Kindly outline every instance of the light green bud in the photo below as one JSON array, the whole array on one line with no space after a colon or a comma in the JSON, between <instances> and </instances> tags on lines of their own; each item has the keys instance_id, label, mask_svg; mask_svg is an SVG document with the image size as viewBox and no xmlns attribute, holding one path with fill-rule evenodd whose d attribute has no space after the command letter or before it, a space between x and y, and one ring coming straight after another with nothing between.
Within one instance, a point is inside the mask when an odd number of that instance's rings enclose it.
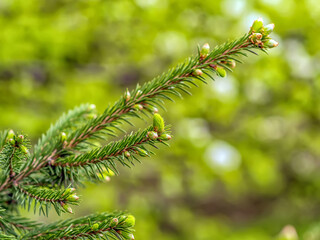
<instances>
[{"instance_id":1,"label":"light green bud","mask_svg":"<svg viewBox=\"0 0 320 240\"><path fill-rule=\"evenodd\" d=\"M255 44L260 43L263 36L261 33L255 33L251 34L249 38L252 43Z\"/></svg>"},{"instance_id":2,"label":"light green bud","mask_svg":"<svg viewBox=\"0 0 320 240\"><path fill-rule=\"evenodd\" d=\"M141 89L140 91L139 89L136 94L136 96L140 96L142 93Z\"/></svg>"},{"instance_id":3,"label":"light green bud","mask_svg":"<svg viewBox=\"0 0 320 240\"><path fill-rule=\"evenodd\" d=\"M236 62L233 60L227 60L226 63L226 65L232 68L235 68L236 66Z\"/></svg>"},{"instance_id":4,"label":"light green bud","mask_svg":"<svg viewBox=\"0 0 320 240\"><path fill-rule=\"evenodd\" d=\"M272 48L276 47L280 44L279 43L272 39L268 39L270 40L267 40L264 44L265 47Z\"/></svg>"},{"instance_id":5,"label":"light green bud","mask_svg":"<svg viewBox=\"0 0 320 240\"><path fill-rule=\"evenodd\" d=\"M16 139L16 141L18 144L22 144L24 140L24 136L23 135L19 135Z\"/></svg>"},{"instance_id":6,"label":"light green bud","mask_svg":"<svg viewBox=\"0 0 320 240\"><path fill-rule=\"evenodd\" d=\"M143 108L144 107L140 104L136 104L132 107L137 110L142 110Z\"/></svg>"},{"instance_id":7,"label":"light green bud","mask_svg":"<svg viewBox=\"0 0 320 240\"><path fill-rule=\"evenodd\" d=\"M128 151L125 151L124 153L125 157L129 158L131 155Z\"/></svg>"},{"instance_id":8,"label":"light green bud","mask_svg":"<svg viewBox=\"0 0 320 240\"><path fill-rule=\"evenodd\" d=\"M275 25L272 23L267 25L263 28L263 32L265 36L269 35L274 29Z\"/></svg>"},{"instance_id":9,"label":"light green bud","mask_svg":"<svg viewBox=\"0 0 320 240\"><path fill-rule=\"evenodd\" d=\"M7 139L14 139L15 134L13 130L9 130L9 131L7 135Z\"/></svg>"},{"instance_id":10,"label":"light green bud","mask_svg":"<svg viewBox=\"0 0 320 240\"><path fill-rule=\"evenodd\" d=\"M68 206L68 205L63 202L60 203L63 209L67 212L72 214L73 213L72 208Z\"/></svg>"},{"instance_id":11,"label":"light green bud","mask_svg":"<svg viewBox=\"0 0 320 240\"><path fill-rule=\"evenodd\" d=\"M137 147L136 149L138 154L143 157L145 157L149 155L148 152L143 149Z\"/></svg>"},{"instance_id":12,"label":"light green bud","mask_svg":"<svg viewBox=\"0 0 320 240\"><path fill-rule=\"evenodd\" d=\"M164 121L160 114L156 113L153 116L153 127L155 132L156 130L156 132L161 134L164 130L165 124L164 126Z\"/></svg>"},{"instance_id":13,"label":"light green bud","mask_svg":"<svg viewBox=\"0 0 320 240\"><path fill-rule=\"evenodd\" d=\"M91 229L94 231L95 231L99 228L99 224L97 223L96 223L92 225Z\"/></svg>"},{"instance_id":14,"label":"light green bud","mask_svg":"<svg viewBox=\"0 0 320 240\"><path fill-rule=\"evenodd\" d=\"M110 227L112 228L116 226L117 226L117 225L119 222L118 218L114 218L111 220Z\"/></svg>"},{"instance_id":15,"label":"light green bud","mask_svg":"<svg viewBox=\"0 0 320 240\"><path fill-rule=\"evenodd\" d=\"M11 145L15 145L15 140L12 138L11 137L8 141Z\"/></svg>"},{"instance_id":16,"label":"light green bud","mask_svg":"<svg viewBox=\"0 0 320 240\"><path fill-rule=\"evenodd\" d=\"M115 173L109 168L103 171L103 175L104 177L109 176L110 177L111 176L115 176Z\"/></svg>"},{"instance_id":17,"label":"light green bud","mask_svg":"<svg viewBox=\"0 0 320 240\"><path fill-rule=\"evenodd\" d=\"M75 202L79 200L79 197L75 194L71 194L73 195L68 196L66 200L71 202Z\"/></svg>"},{"instance_id":18,"label":"light green bud","mask_svg":"<svg viewBox=\"0 0 320 240\"><path fill-rule=\"evenodd\" d=\"M151 131L150 130L147 134L147 137L152 140L155 140L159 137L158 136L157 132Z\"/></svg>"},{"instance_id":19,"label":"light green bud","mask_svg":"<svg viewBox=\"0 0 320 240\"><path fill-rule=\"evenodd\" d=\"M60 138L62 142L66 141L67 140L67 136L65 132L61 132L60 134Z\"/></svg>"},{"instance_id":20,"label":"light green bud","mask_svg":"<svg viewBox=\"0 0 320 240\"><path fill-rule=\"evenodd\" d=\"M171 139L172 138L171 135L167 134L162 134L160 137L160 139L166 141Z\"/></svg>"},{"instance_id":21,"label":"light green bud","mask_svg":"<svg viewBox=\"0 0 320 240\"><path fill-rule=\"evenodd\" d=\"M193 75L196 76L201 76L203 73L201 69L196 69L193 71Z\"/></svg>"},{"instance_id":22,"label":"light green bud","mask_svg":"<svg viewBox=\"0 0 320 240\"><path fill-rule=\"evenodd\" d=\"M76 192L74 191L77 189L73 188L68 188L66 189L65 190L65 191L62 195L62 196L67 195L70 193Z\"/></svg>"},{"instance_id":23,"label":"light green bud","mask_svg":"<svg viewBox=\"0 0 320 240\"><path fill-rule=\"evenodd\" d=\"M200 52L200 56L201 58L205 58L209 55L210 49L210 47L208 43L205 43L202 47L201 51Z\"/></svg>"},{"instance_id":24,"label":"light green bud","mask_svg":"<svg viewBox=\"0 0 320 240\"><path fill-rule=\"evenodd\" d=\"M127 90L129 89L127 89L124 95L125 100L128 101L130 100L131 96L130 92Z\"/></svg>"},{"instance_id":25,"label":"light green bud","mask_svg":"<svg viewBox=\"0 0 320 240\"><path fill-rule=\"evenodd\" d=\"M217 74L221 77L225 77L226 76L226 72L224 68L222 67L218 67L216 68Z\"/></svg>"},{"instance_id":26,"label":"light green bud","mask_svg":"<svg viewBox=\"0 0 320 240\"><path fill-rule=\"evenodd\" d=\"M263 20L261 17L259 18L253 22L253 23L250 30L251 30L251 32L255 33L260 31L263 26Z\"/></svg>"},{"instance_id":27,"label":"light green bud","mask_svg":"<svg viewBox=\"0 0 320 240\"><path fill-rule=\"evenodd\" d=\"M127 227L134 227L135 225L135 217L132 215L128 215L124 222L123 223L124 226Z\"/></svg>"}]
</instances>

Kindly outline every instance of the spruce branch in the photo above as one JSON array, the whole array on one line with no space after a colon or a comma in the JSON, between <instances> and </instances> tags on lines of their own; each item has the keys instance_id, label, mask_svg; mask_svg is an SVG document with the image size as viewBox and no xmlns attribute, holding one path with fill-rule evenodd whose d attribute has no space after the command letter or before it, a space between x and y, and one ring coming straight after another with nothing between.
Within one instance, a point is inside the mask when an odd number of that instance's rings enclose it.
<instances>
[{"instance_id":1,"label":"spruce branch","mask_svg":"<svg viewBox=\"0 0 320 240\"><path fill-rule=\"evenodd\" d=\"M239 39L217 46L211 52L209 44L205 44L202 48L198 48L197 55L189 58L182 63L141 86L139 85L132 91L126 90L123 96L111 106L107 107L102 114L96 115L94 106L86 104L76 108L63 115L39 140L30 155L29 150L29 143L25 136L15 134L12 130L0 132L0 232L0 239L93 239L97 238L108 239L134 239L133 235L134 217L123 213L110 213L96 214L77 219L63 221L48 225L38 225L28 220L10 215L14 211L17 204L21 204L29 209L33 206L34 210L47 215L52 205L58 213L65 212L73 213L69 205L78 204L78 197L74 192L73 186L80 185L86 180L100 180L119 172L117 164L131 167L138 158L148 156L153 153L145 147L149 145L156 148L158 143L167 145L166 141L171 139L169 128L157 112L159 107L164 108L165 100L173 101L172 96L182 97L182 93L191 94L188 89L197 85L197 81L207 83L207 77L214 80L215 76L223 77L236 66L236 62L241 63L240 57L261 50L263 53L279 44L268 36L274 28L273 24L264 26L262 20L258 19L252 25L249 32ZM147 128L125 136L117 141L110 142L103 146L97 147L94 141L106 141L109 136L113 137L118 135L118 131L126 132L118 125L125 123L131 124L130 118L141 118L142 113L147 116L153 113L153 125Z\"/></svg>"},{"instance_id":2,"label":"spruce branch","mask_svg":"<svg viewBox=\"0 0 320 240\"><path fill-rule=\"evenodd\" d=\"M40 214L42 213L47 216L51 205L53 205L58 215L62 212L67 212L72 213L72 209L67 204L78 205L79 197L74 193L74 189L70 188L64 189L51 189L42 187L34 186L23 186L17 185L15 194L14 198L22 205L26 208L27 206L29 211L33 202L34 202L34 212L36 212L38 203L39 204L38 209Z\"/></svg>"},{"instance_id":3,"label":"spruce branch","mask_svg":"<svg viewBox=\"0 0 320 240\"><path fill-rule=\"evenodd\" d=\"M111 175L115 172L118 173L117 167L117 163L129 167L134 164L134 160L139 162L137 156L146 157L154 153L146 148L146 144L156 148L156 143L161 143L167 145L166 141L172 137L169 134L169 127L165 128L163 120L162 123L161 132L154 120L154 126L150 126L144 130L129 134L120 140L115 142L111 142L103 147L95 149L83 154L69 156L64 158L59 158L55 161L50 162L49 170L51 170L53 174L59 176L63 175L64 185L80 183L83 181L82 175L86 175L88 179L102 180L105 175ZM155 114L155 120L162 117L159 115ZM77 176L81 176L81 180L78 180ZM57 178L59 181L60 184L61 178Z\"/></svg>"},{"instance_id":4,"label":"spruce branch","mask_svg":"<svg viewBox=\"0 0 320 240\"><path fill-rule=\"evenodd\" d=\"M246 52L258 54L254 51L259 50L266 52L267 46L257 44L252 38L252 29L250 32L237 40L219 46L210 51L206 45L205 50L208 53L204 55L199 48L197 56L189 58L183 63L165 73L146 83L142 86L137 85L136 89L130 92L127 90L120 100L116 102L113 106L107 108L99 117L85 125L77 131L74 132L70 137L66 148L72 148L98 134L98 132L109 128L113 128L122 122L127 121L126 117L141 117L135 110L139 110L152 112L157 111L157 107L163 107L163 99L174 101L169 94L181 97L181 93L177 90L190 94L187 89L191 87L187 84L196 85L195 80L199 80L205 83L206 79L201 75L204 73L211 78L214 79L213 75L222 76L226 75L221 73L226 69L232 72L231 68L235 66L233 61L242 62L238 59L238 55L247 56ZM260 42L265 42L270 39L268 35L264 35Z\"/></svg>"},{"instance_id":5,"label":"spruce branch","mask_svg":"<svg viewBox=\"0 0 320 240\"><path fill-rule=\"evenodd\" d=\"M153 131L153 125L144 130L129 134L122 139L116 142L110 142L107 146L93 150L87 153L76 156L69 156L71 157L57 159L57 161L51 164L54 166L59 166L63 167L67 166L72 167L80 167L85 166L91 164L97 164L106 161L110 162L107 164L115 165L113 160L117 160L124 165L127 165L127 163L132 163L131 159L129 156L128 158L123 154L126 152L131 154L130 156L133 157L133 154L138 154L141 156L149 155L147 151L144 155L136 149L142 148L146 148L142 145L148 144L154 146L158 139L152 139L148 136L148 132ZM162 142L159 138L157 142ZM115 166L114 168L115 172L116 170Z\"/></svg>"},{"instance_id":6,"label":"spruce branch","mask_svg":"<svg viewBox=\"0 0 320 240\"><path fill-rule=\"evenodd\" d=\"M117 126L121 123L126 122L130 123L127 118L132 117L137 117L141 118L140 113L152 112L156 112L158 107L163 107L164 100L173 100L169 95L181 96L180 91L189 94L188 88L192 85L197 85L195 81L196 80L206 83L205 75L213 79L215 75L224 77L227 74L225 69L230 70L235 65L235 61L242 62L237 58L240 56L247 56L246 52L254 53L258 50L265 52L269 48L274 47L278 44L268 36L271 31L256 26L256 22L262 22L257 20L252 26L248 34L234 41L228 42L215 48L211 52L208 45L198 50L198 54L194 57L189 58L183 63L156 78L140 87L139 84L132 92L127 91L114 105L109 107L101 114L80 126L76 129L68 134L66 141L62 143L58 140L51 145L55 146L38 159L36 154L33 155L32 159L25 168L11 181L0 186L0 191L10 186L13 181L17 183L34 172L36 172L49 165L49 163L63 156L72 155L73 151L82 151L90 146L89 140L96 139L104 139L104 136L108 135L115 136L115 129L123 130ZM45 144L41 139L36 152Z\"/></svg>"},{"instance_id":7,"label":"spruce branch","mask_svg":"<svg viewBox=\"0 0 320 240\"><path fill-rule=\"evenodd\" d=\"M19 235L16 233L16 229L20 234L24 234L33 229L40 226L41 225L37 223L26 218L21 217L19 216L15 216L11 214L8 214L5 209L1 208L0 209L0 230L2 230L5 234L9 234L14 236L16 237ZM2 239L1 236L0 239Z\"/></svg>"},{"instance_id":8,"label":"spruce branch","mask_svg":"<svg viewBox=\"0 0 320 240\"><path fill-rule=\"evenodd\" d=\"M80 218L76 219L71 219L54 223L37 228L22 237L25 239L81 239L94 239L98 238L105 239L110 239L129 240L134 239L132 234L135 223L132 219L131 215L127 215L122 212L117 212L113 213L107 213L95 214Z\"/></svg>"}]
</instances>

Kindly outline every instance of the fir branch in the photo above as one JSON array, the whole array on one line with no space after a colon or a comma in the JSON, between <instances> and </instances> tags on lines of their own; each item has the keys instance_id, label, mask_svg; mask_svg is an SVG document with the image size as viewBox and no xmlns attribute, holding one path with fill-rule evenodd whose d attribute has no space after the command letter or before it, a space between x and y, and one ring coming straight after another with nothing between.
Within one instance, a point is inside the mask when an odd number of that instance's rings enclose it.
<instances>
[{"instance_id":1,"label":"fir branch","mask_svg":"<svg viewBox=\"0 0 320 240\"><path fill-rule=\"evenodd\" d=\"M123 122L128 122L127 117L137 117L141 118L139 114L139 108L142 112L155 111L157 107L163 107L163 99L172 100L170 94L177 96L181 96L178 90L189 93L186 89L190 87L188 84L195 85L194 81L199 80L206 83L206 79L202 76L193 74L196 69L202 70L213 79L212 74L208 74L208 72L219 74L216 68L217 64L228 66L222 63L226 61L232 56L239 54L250 48L257 49L257 47L249 41L248 34L238 40L229 43L216 48L205 58L200 57L200 51L197 56L187 59L185 63L181 64L149 82L148 82L141 87L137 85L136 89L130 92L126 92L122 98L112 106L107 108L104 112L70 134L67 140L67 144L61 145L48 154L40 160L34 161L27 169L17 176L17 182L34 172L48 165L48 162L54 161L62 155L66 155L70 154L70 150L79 150L84 149L88 139L100 138L104 134L114 135L114 129L121 129L116 126Z\"/></svg>"},{"instance_id":2,"label":"fir branch","mask_svg":"<svg viewBox=\"0 0 320 240\"><path fill-rule=\"evenodd\" d=\"M31 173L36 172L46 165L54 156L60 156L69 154L68 152L63 150L63 146L64 142L61 136L61 133L72 131L84 122L91 118L95 116L95 105L91 104L84 104L72 110L70 110L67 114L63 114L57 122L56 124L52 125L48 131L39 139L38 143L35 147L33 156L31 157L31 161L27 161L23 167L23 171L16 176L14 180L16 184L26 177L30 175ZM10 182L8 181L0 186L0 191L7 188L6 184Z\"/></svg>"},{"instance_id":3,"label":"fir branch","mask_svg":"<svg viewBox=\"0 0 320 240\"><path fill-rule=\"evenodd\" d=\"M252 28L250 32L237 40L218 46L212 51L205 49L199 49L197 56L189 58L183 63L165 73L146 83L141 88L138 84L135 90L126 93L112 106L107 108L103 113L76 129L68 135L66 145L58 141L53 143L55 147L41 156L39 159L34 156L32 162L28 162L24 170L20 173L11 181L0 186L0 191L10 186L13 181L17 183L34 172L38 172L41 169L49 165L50 162L67 155L72 155L72 151L86 149L90 139L101 139L105 135L114 135L114 129L122 130L117 126L121 123L126 122L131 123L126 119L129 117L140 117L140 111L143 113L157 111L155 107L163 107L164 100L173 100L169 95L181 96L180 91L190 94L187 89L192 85L196 85L196 80L206 83L206 79L203 77L203 73L213 79L213 75L224 76L226 75L225 69L230 69L229 65L231 61L239 61L238 56L247 56L245 52L249 52L254 53L255 50L261 50L265 52L267 48L270 48L270 38L268 34L263 35L257 32ZM42 140L39 146L45 144ZM38 146L37 149L42 149Z\"/></svg>"},{"instance_id":4,"label":"fir branch","mask_svg":"<svg viewBox=\"0 0 320 240\"><path fill-rule=\"evenodd\" d=\"M0 209L0 230L2 230L5 234L9 234L17 237L18 236L15 230L18 230L20 234L24 234L30 230L31 230L36 227L40 227L40 224L23 217L17 216L11 215L13 214L8 214L5 209L1 208Z\"/></svg>"},{"instance_id":5,"label":"fir branch","mask_svg":"<svg viewBox=\"0 0 320 240\"><path fill-rule=\"evenodd\" d=\"M86 176L90 180L103 180L104 176L114 172L118 173L117 166L117 162L125 166L130 167L130 165L134 165L134 161L139 161L136 156L146 157L153 153L145 148L147 144L156 148L156 143L161 143L167 145L166 141L172 138L168 134L170 129L167 127L163 130L163 134L169 137L166 139L154 132L154 126L150 126L144 130L129 134L119 141L112 142L103 147L95 149L89 152L75 156L71 156L64 158L59 158L55 161L50 162L49 170L52 174L57 176L58 184L60 185L62 180L64 181L64 185L75 184L81 184L84 180L83 176Z\"/></svg>"},{"instance_id":6,"label":"fir branch","mask_svg":"<svg viewBox=\"0 0 320 240\"><path fill-rule=\"evenodd\" d=\"M32 186L22 186L19 185L15 186L17 190L15 193L14 198L22 205L26 208L28 206L29 211L33 202L34 202L34 213L37 209L37 204L39 204L38 210L40 215L42 213L47 216L51 205L53 205L58 215L62 212L67 212L72 213L72 209L67 204L77 205L79 197L73 193L75 191L69 188L65 189L51 189L42 187Z\"/></svg>"},{"instance_id":7,"label":"fir branch","mask_svg":"<svg viewBox=\"0 0 320 240\"><path fill-rule=\"evenodd\" d=\"M119 240L131 239L127 237L133 232L132 227L134 226L134 222L128 220L128 216L122 212L117 212L113 213L107 213L95 214L80 218L76 219L71 219L54 223L52 224L43 226L32 231L23 236L24 239L73 239L84 238L95 239L100 237L103 239L121 239Z\"/></svg>"},{"instance_id":8,"label":"fir branch","mask_svg":"<svg viewBox=\"0 0 320 240\"><path fill-rule=\"evenodd\" d=\"M212 51L207 43L199 51L196 56L189 58L183 63L141 86L137 85L136 89L126 92L114 105L109 107L101 114L93 117L94 109L91 105L83 105L69 112L61 117L56 124L51 126L47 133L41 137L34 149L34 153L30 157L28 143L23 135L16 136L12 130L0 132L0 165L1 169L0 190L0 204L10 212L20 203L29 209L33 206L35 211L48 215L49 208L53 206L59 215L61 211L73 213L68 204L77 204L79 198L74 193L75 188L60 189L62 183L68 186L81 183L84 175L90 180L97 178L98 174L102 176L107 172L117 172L117 163L130 167L139 156L149 156L152 152L146 149L146 144L156 147L156 143L164 143L171 138L160 114L153 114L153 126L129 135L118 141L112 142L103 147L93 149L92 140L104 140L108 136L115 136L118 130L123 131L118 125L126 122L130 124L129 117L136 117L141 118L141 114L156 113L158 107L164 108L164 99L173 101L172 96L182 97L181 93L192 94L187 90L193 86L197 86L196 80L207 83L205 76L214 79L215 75L222 77L226 76L226 70L232 71L241 56L245 56L249 53L256 54L256 49L265 52L269 48L275 47L278 43L269 37L274 25L263 26L262 20L258 19L253 24L249 32L237 40L218 46ZM0 239L93 239L97 238L108 239L134 239L133 235L134 217L123 213L108 213L91 215L83 218L67 220L48 225L38 225L23 218L11 216L0 207L0 233Z\"/></svg>"},{"instance_id":9,"label":"fir branch","mask_svg":"<svg viewBox=\"0 0 320 240\"><path fill-rule=\"evenodd\" d=\"M76 156L72 156L65 158L60 158L55 161L51 166L59 166L63 167L67 166L72 167L78 167L87 165L92 164L97 164L106 161L113 162L111 165L114 165L114 158L118 160L126 166L126 161L132 162L129 160L131 159L124 156L124 152L134 153L139 154L136 147L143 147L143 145L147 143L154 146L157 141L148 138L147 133L153 130L152 125L146 129L139 132L133 133L116 142L112 142L104 147L93 150L87 153Z\"/></svg>"}]
</instances>

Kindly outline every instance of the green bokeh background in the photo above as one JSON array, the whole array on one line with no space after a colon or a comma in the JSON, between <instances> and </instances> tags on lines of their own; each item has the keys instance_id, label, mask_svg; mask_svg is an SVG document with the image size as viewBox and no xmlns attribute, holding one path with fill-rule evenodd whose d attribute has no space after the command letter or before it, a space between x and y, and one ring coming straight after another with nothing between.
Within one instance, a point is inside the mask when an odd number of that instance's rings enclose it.
<instances>
[{"instance_id":1,"label":"green bokeh background","mask_svg":"<svg viewBox=\"0 0 320 240\"><path fill-rule=\"evenodd\" d=\"M100 112L109 104L117 100L124 90L149 80L196 52L196 45L208 42L212 46L240 36L247 31L253 20L261 16L266 23L274 22L277 26L272 36L281 44L266 55L250 56L227 77L192 90L193 96L167 103L167 112L160 112L172 127L174 137L171 141L171 147L158 149L155 157L142 159L142 163L130 170L122 168L120 177L113 177L110 182L98 185L88 184L87 188L79 190L82 200L81 206L74 209L76 217L99 211L127 210L137 217L135 239L172 240L179 239L187 240L234 239L253 240L273 239L286 224L295 226L301 239L320 239L320 136L319 132L320 116L319 92L320 84L320 6L316 0L301 1L281 0L214 0L209 1L191 0L178 1L168 0L76 0L0 0L0 129L12 128L27 133L33 142L64 112L73 107L86 102L95 104ZM47 223L59 219L54 212L47 219L22 211L24 214ZM137 127L142 127L147 123L136 120ZM65 213L62 218L71 217Z\"/></svg>"}]
</instances>

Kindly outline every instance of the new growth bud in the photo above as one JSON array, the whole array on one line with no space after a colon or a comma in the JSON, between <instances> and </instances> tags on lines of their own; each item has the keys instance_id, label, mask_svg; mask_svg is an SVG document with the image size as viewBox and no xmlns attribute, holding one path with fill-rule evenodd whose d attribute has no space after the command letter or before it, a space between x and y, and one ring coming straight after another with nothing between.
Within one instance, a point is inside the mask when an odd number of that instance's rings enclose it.
<instances>
[{"instance_id":1,"label":"new growth bud","mask_svg":"<svg viewBox=\"0 0 320 240\"><path fill-rule=\"evenodd\" d=\"M144 104L143 107L148 110L148 111L153 113L153 114L158 112L158 109L157 108L153 106L148 104Z\"/></svg>"},{"instance_id":2,"label":"new growth bud","mask_svg":"<svg viewBox=\"0 0 320 240\"><path fill-rule=\"evenodd\" d=\"M147 134L147 137L152 140L155 140L159 137L158 136L157 132L151 131L150 130Z\"/></svg>"},{"instance_id":3,"label":"new growth bud","mask_svg":"<svg viewBox=\"0 0 320 240\"><path fill-rule=\"evenodd\" d=\"M202 58L202 59L207 57L208 56L210 51L210 47L208 43L205 43L202 48L200 52L200 58Z\"/></svg>"},{"instance_id":4,"label":"new growth bud","mask_svg":"<svg viewBox=\"0 0 320 240\"><path fill-rule=\"evenodd\" d=\"M149 110L153 113L158 113L158 109L156 107L150 106L149 105Z\"/></svg>"},{"instance_id":5,"label":"new growth bud","mask_svg":"<svg viewBox=\"0 0 320 240\"><path fill-rule=\"evenodd\" d=\"M118 222L119 222L118 218L114 218L111 220L110 227L114 228L113 227L117 226Z\"/></svg>"},{"instance_id":6,"label":"new growth bud","mask_svg":"<svg viewBox=\"0 0 320 240\"><path fill-rule=\"evenodd\" d=\"M79 197L75 194L71 194L73 195L68 196L66 200L70 201L71 202L75 202L79 200Z\"/></svg>"},{"instance_id":7,"label":"new growth bud","mask_svg":"<svg viewBox=\"0 0 320 240\"><path fill-rule=\"evenodd\" d=\"M140 104L136 104L132 107L136 110L142 110L143 108L144 107Z\"/></svg>"},{"instance_id":8,"label":"new growth bud","mask_svg":"<svg viewBox=\"0 0 320 240\"><path fill-rule=\"evenodd\" d=\"M193 75L196 76L201 76L203 73L201 69L196 69L193 71Z\"/></svg>"},{"instance_id":9,"label":"new growth bud","mask_svg":"<svg viewBox=\"0 0 320 240\"><path fill-rule=\"evenodd\" d=\"M73 213L72 208L68 206L68 205L63 202L60 203L60 204L65 211L72 214Z\"/></svg>"},{"instance_id":10,"label":"new growth bud","mask_svg":"<svg viewBox=\"0 0 320 240\"><path fill-rule=\"evenodd\" d=\"M128 151L125 151L124 154L125 157L129 158L131 155Z\"/></svg>"},{"instance_id":11,"label":"new growth bud","mask_svg":"<svg viewBox=\"0 0 320 240\"><path fill-rule=\"evenodd\" d=\"M279 44L279 43L272 39L268 39L270 40L267 40L264 44L266 47L271 48L277 47Z\"/></svg>"},{"instance_id":12,"label":"new growth bud","mask_svg":"<svg viewBox=\"0 0 320 240\"><path fill-rule=\"evenodd\" d=\"M153 109L153 113L158 113L158 109L159 108L153 107L152 111Z\"/></svg>"},{"instance_id":13,"label":"new growth bud","mask_svg":"<svg viewBox=\"0 0 320 240\"><path fill-rule=\"evenodd\" d=\"M24 136L23 135L19 135L16 139L16 141L18 144L22 144L24 140Z\"/></svg>"},{"instance_id":14,"label":"new growth bud","mask_svg":"<svg viewBox=\"0 0 320 240\"><path fill-rule=\"evenodd\" d=\"M275 25L272 23L267 25L263 28L263 34L266 36L270 34L274 29Z\"/></svg>"},{"instance_id":15,"label":"new growth bud","mask_svg":"<svg viewBox=\"0 0 320 240\"><path fill-rule=\"evenodd\" d=\"M12 138L11 137L8 141L11 145L15 145L15 140Z\"/></svg>"},{"instance_id":16,"label":"new growth bud","mask_svg":"<svg viewBox=\"0 0 320 240\"><path fill-rule=\"evenodd\" d=\"M74 191L77 189L73 188L68 188L66 189L65 190L65 191L62 195L62 196L67 195L70 193L76 192Z\"/></svg>"},{"instance_id":17,"label":"new growth bud","mask_svg":"<svg viewBox=\"0 0 320 240\"><path fill-rule=\"evenodd\" d=\"M94 231L95 231L99 228L99 224L97 223L96 223L92 225L91 229Z\"/></svg>"},{"instance_id":18,"label":"new growth bud","mask_svg":"<svg viewBox=\"0 0 320 240\"><path fill-rule=\"evenodd\" d=\"M7 139L14 139L15 134L13 130L9 130L9 131L7 135Z\"/></svg>"},{"instance_id":19,"label":"new growth bud","mask_svg":"<svg viewBox=\"0 0 320 240\"><path fill-rule=\"evenodd\" d=\"M274 29L275 25L272 23L265 26L263 26L263 22L261 18L257 19L259 20L254 21L249 33L250 34L249 39L251 42L251 43L260 48L270 48L277 47L279 43L269 37L269 35Z\"/></svg>"},{"instance_id":20,"label":"new growth bud","mask_svg":"<svg viewBox=\"0 0 320 240\"><path fill-rule=\"evenodd\" d=\"M227 59L229 60L222 61L221 63L225 64L229 67L231 68L235 68L236 66L236 62L233 60Z\"/></svg>"},{"instance_id":21,"label":"new growth bud","mask_svg":"<svg viewBox=\"0 0 320 240\"><path fill-rule=\"evenodd\" d=\"M67 136L65 132L61 132L60 134L60 138L62 142L66 141L67 140Z\"/></svg>"},{"instance_id":22,"label":"new growth bud","mask_svg":"<svg viewBox=\"0 0 320 240\"><path fill-rule=\"evenodd\" d=\"M153 125L154 131L155 131L160 134L164 131L164 121L160 114L157 113L153 115Z\"/></svg>"},{"instance_id":23,"label":"new growth bud","mask_svg":"<svg viewBox=\"0 0 320 240\"><path fill-rule=\"evenodd\" d=\"M131 96L129 91L127 90L129 89L127 89L124 95L125 100L128 101L130 100Z\"/></svg>"},{"instance_id":24,"label":"new growth bud","mask_svg":"<svg viewBox=\"0 0 320 240\"><path fill-rule=\"evenodd\" d=\"M263 20L261 17L259 18L253 22L253 23L250 30L251 30L252 33L255 33L260 31L263 26Z\"/></svg>"},{"instance_id":25,"label":"new growth bud","mask_svg":"<svg viewBox=\"0 0 320 240\"><path fill-rule=\"evenodd\" d=\"M261 38L262 40L262 36L263 37L261 33L253 33L249 38L252 43L256 45L258 45L262 43Z\"/></svg>"},{"instance_id":26,"label":"new growth bud","mask_svg":"<svg viewBox=\"0 0 320 240\"><path fill-rule=\"evenodd\" d=\"M149 155L148 152L143 149L137 147L136 150L139 155L143 157L145 157Z\"/></svg>"},{"instance_id":27,"label":"new growth bud","mask_svg":"<svg viewBox=\"0 0 320 240\"><path fill-rule=\"evenodd\" d=\"M162 134L160 137L161 140L167 141L171 139L172 138L171 135L167 134Z\"/></svg>"},{"instance_id":28,"label":"new growth bud","mask_svg":"<svg viewBox=\"0 0 320 240\"><path fill-rule=\"evenodd\" d=\"M136 94L136 96L140 96L142 93L141 89L140 91L139 89Z\"/></svg>"},{"instance_id":29,"label":"new growth bud","mask_svg":"<svg viewBox=\"0 0 320 240\"><path fill-rule=\"evenodd\" d=\"M134 227L135 225L135 217L132 215L128 215L124 222L123 223L125 227Z\"/></svg>"},{"instance_id":30,"label":"new growth bud","mask_svg":"<svg viewBox=\"0 0 320 240\"><path fill-rule=\"evenodd\" d=\"M108 169L105 169L102 173L104 179L108 181L110 180L110 177L115 176L115 174L110 168L106 168Z\"/></svg>"},{"instance_id":31,"label":"new growth bud","mask_svg":"<svg viewBox=\"0 0 320 240\"><path fill-rule=\"evenodd\" d=\"M226 72L224 68L222 67L217 67L216 70L217 74L221 77L225 77L226 76Z\"/></svg>"}]
</instances>

